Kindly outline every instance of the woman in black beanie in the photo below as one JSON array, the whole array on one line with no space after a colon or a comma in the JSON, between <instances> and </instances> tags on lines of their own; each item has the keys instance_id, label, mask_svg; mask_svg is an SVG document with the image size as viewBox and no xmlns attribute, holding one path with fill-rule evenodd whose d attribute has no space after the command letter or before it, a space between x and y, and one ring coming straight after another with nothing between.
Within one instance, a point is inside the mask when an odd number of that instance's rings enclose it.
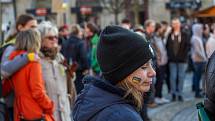
<instances>
[{"instance_id":1,"label":"woman in black beanie","mask_svg":"<svg viewBox=\"0 0 215 121\"><path fill-rule=\"evenodd\" d=\"M74 121L143 121L140 116L138 112L142 106L142 97L143 93L148 91L152 82L152 78L155 76L155 72L152 67L151 63L151 59L153 55L150 47L148 42L144 38L137 34L126 29L122 28L118 26L108 26L101 32L100 39L98 45L97 52L97 56L98 62L102 72L104 78L102 79L97 78L88 76L83 79L85 86L81 93L77 98L73 112L73 117Z\"/></svg>"}]
</instances>

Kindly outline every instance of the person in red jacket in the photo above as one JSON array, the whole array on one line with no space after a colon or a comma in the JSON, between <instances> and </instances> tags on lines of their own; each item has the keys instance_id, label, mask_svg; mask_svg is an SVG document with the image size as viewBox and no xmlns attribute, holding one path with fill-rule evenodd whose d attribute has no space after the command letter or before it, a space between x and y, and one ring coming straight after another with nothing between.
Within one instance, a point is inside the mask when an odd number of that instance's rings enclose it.
<instances>
[{"instance_id":1,"label":"person in red jacket","mask_svg":"<svg viewBox=\"0 0 215 121\"><path fill-rule=\"evenodd\" d=\"M14 74L11 78L12 84L14 86L12 86L15 92L14 111L14 121L31 120L37 120L54 121L53 115L54 105L54 104L46 94L45 88L44 86L44 82L42 78L42 70L39 61L32 61L34 62L30 62ZM40 45L41 39L39 32L35 30L28 30L19 33L16 38L15 49L16 50L11 53L10 57L10 60L14 59L15 57L26 52L31 52L38 53L40 49ZM33 58L33 55L32 57L29 58Z\"/></svg>"}]
</instances>

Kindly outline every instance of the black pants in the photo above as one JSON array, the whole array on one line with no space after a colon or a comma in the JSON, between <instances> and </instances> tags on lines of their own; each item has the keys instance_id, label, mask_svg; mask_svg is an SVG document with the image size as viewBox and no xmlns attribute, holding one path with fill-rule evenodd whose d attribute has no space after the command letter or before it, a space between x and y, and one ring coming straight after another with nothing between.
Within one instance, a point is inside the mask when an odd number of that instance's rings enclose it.
<instances>
[{"instance_id":1,"label":"black pants","mask_svg":"<svg viewBox=\"0 0 215 121\"><path fill-rule=\"evenodd\" d=\"M162 92L163 82L165 78L166 72L166 66L165 65L163 66L158 66L156 69L156 76L157 80L156 78L155 89L155 97L163 98L162 97Z\"/></svg>"},{"instance_id":2,"label":"black pants","mask_svg":"<svg viewBox=\"0 0 215 121\"><path fill-rule=\"evenodd\" d=\"M168 90L169 94L171 90L170 81L170 76L169 63L167 63L166 68L166 74L165 78Z\"/></svg>"}]
</instances>

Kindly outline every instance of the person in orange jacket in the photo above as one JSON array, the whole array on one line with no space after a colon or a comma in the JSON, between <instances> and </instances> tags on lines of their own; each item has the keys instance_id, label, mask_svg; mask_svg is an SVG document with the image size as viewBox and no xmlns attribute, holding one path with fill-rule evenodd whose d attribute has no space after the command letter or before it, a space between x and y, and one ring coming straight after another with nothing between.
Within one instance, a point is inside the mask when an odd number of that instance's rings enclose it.
<instances>
[{"instance_id":1,"label":"person in orange jacket","mask_svg":"<svg viewBox=\"0 0 215 121\"><path fill-rule=\"evenodd\" d=\"M52 100L46 95L45 87L44 86L44 82L42 78L42 71L41 66L39 61L32 61L34 62L30 62L18 71L11 77L11 81L7 81L10 82L12 81L12 86L15 92L14 113L14 121L31 120L37 120L54 121L53 114L54 108L54 104ZM15 57L26 52L31 53L38 53L40 49L40 45L41 39L39 32L35 30L28 30L19 33L16 38L15 49L16 50L11 53L10 57L10 60L14 59ZM32 54L33 56L36 54ZM31 54L28 55L31 56ZM29 57L32 58L34 57Z\"/></svg>"},{"instance_id":2,"label":"person in orange jacket","mask_svg":"<svg viewBox=\"0 0 215 121\"><path fill-rule=\"evenodd\" d=\"M7 61L7 62L4 66L4 70L2 67L1 69L8 74L4 76L6 77L10 77L11 76L24 67L30 62L37 60L37 56L34 57L36 58L30 58L28 54L37 55L40 57L40 61L42 68L42 72L43 78L45 85L46 92L49 97L53 101L55 106L54 115L54 119L57 121L71 121L71 115L72 107L76 98L76 93L74 85L73 80L75 77L74 73L75 66L70 67L64 66L66 65L64 60L64 58L59 52L57 43L58 41L58 32L56 27L51 22L45 21L40 23L37 29L38 29L41 35L41 41L42 39L40 53L32 53L26 52L27 54L23 55L25 54L18 55L12 60ZM23 58L19 59L18 57L26 57L27 59ZM16 57L17 58L20 61L17 61ZM8 66L8 65L12 65L13 66Z\"/></svg>"}]
</instances>

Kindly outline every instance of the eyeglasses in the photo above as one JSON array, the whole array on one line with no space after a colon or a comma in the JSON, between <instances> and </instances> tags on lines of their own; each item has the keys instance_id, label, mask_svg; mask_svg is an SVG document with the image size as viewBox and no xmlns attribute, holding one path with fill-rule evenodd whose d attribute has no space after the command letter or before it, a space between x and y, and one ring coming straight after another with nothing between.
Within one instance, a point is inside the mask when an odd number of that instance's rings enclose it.
<instances>
[{"instance_id":1,"label":"eyeglasses","mask_svg":"<svg viewBox=\"0 0 215 121\"><path fill-rule=\"evenodd\" d=\"M46 38L53 41L56 39L58 40L58 36L46 36L48 37L44 37Z\"/></svg>"}]
</instances>

